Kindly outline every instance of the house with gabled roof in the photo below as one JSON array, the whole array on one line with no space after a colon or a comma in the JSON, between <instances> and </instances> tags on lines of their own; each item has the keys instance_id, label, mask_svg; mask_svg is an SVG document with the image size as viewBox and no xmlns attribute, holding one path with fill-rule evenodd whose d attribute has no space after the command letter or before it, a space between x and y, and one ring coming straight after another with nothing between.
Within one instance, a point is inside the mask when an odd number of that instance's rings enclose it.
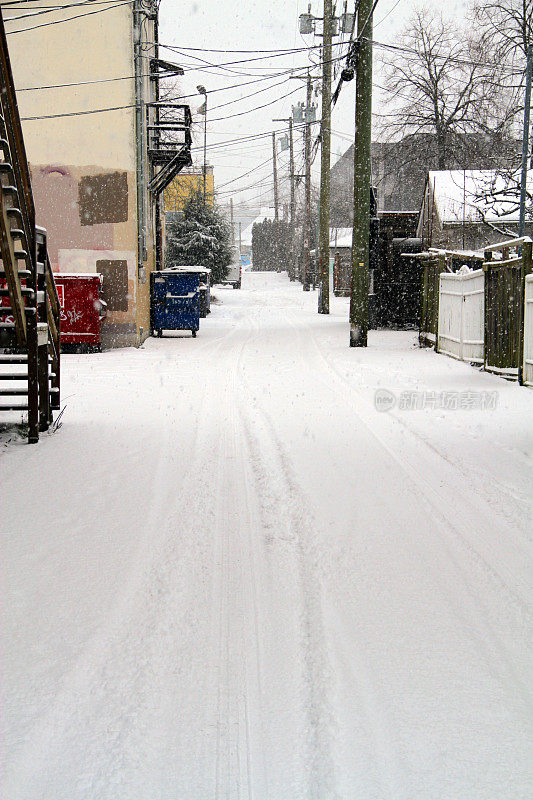
<instances>
[{"instance_id":1,"label":"house with gabled roof","mask_svg":"<svg viewBox=\"0 0 533 800\"><path fill-rule=\"evenodd\" d=\"M429 171L426 181L423 201L418 222L417 236L422 239L424 248L433 247L448 249L479 250L489 244L517 235L519 216L520 172L505 173L500 170L446 170L448 171ZM531 236L533 232L533 169L528 172L526 214L526 234Z\"/></svg>"}]
</instances>

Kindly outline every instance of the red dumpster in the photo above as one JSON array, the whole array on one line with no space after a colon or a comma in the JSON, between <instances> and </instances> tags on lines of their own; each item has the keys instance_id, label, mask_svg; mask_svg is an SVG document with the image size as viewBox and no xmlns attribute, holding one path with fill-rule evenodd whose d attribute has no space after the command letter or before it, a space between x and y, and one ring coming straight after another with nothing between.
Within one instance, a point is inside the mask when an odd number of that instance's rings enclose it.
<instances>
[{"instance_id":1,"label":"red dumpster","mask_svg":"<svg viewBox=\"0 0 533 800\"><path fill-rule=\"evenodd\" d=\"M101 345L101 324L107 313L106 303L100 297L102 282L102 276L98 273L69 274L65 273L54 273L61 309L61 344L85 345L99 349Z\"/></svg>"},{"instance_id":2,"label":"red dumpster","mask_svg":"<svg viewBox=\"0 0 533 800\"><path fill-rule=\"evenodd\" d=\"M11 311L8 313L2 312L2 308L10 308L11 304L6 281L3 278L0 282L0 323L10 325L14 323L14 317ZM26 289L26 279L23 277L20 281L24 296ZM31 306L32 302L28 303L28 298L25 296L25 304Z\"/></svg>"}]
</instances>

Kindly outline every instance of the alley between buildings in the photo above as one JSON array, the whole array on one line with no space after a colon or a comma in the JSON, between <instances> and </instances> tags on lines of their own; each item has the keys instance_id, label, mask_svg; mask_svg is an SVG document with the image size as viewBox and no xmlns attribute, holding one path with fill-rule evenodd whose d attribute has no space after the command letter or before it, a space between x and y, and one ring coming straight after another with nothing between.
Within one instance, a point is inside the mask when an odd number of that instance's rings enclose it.
<instances>
[{"instance_id":1,"label":"alley between buildings","mask_svg":"<svg viewBox=\"0 0 533 800\"><path fill-rule=\"evenodd\" d=\"M334 298L330 317L316 315L316 295L276 273L244 273L242 291L215 288L218 301L196 338L174 332L136 348L63 357L62 426L31 449L4 431L2 460L3 662L3 800L330 800L446 800L532 797L531 741L531 536L532 436L533 392L417 346L416 332L371 332L367 350L348 348L347 299ZM32 489L20 503L20 481Z\"/></svg>"}]
</instances>

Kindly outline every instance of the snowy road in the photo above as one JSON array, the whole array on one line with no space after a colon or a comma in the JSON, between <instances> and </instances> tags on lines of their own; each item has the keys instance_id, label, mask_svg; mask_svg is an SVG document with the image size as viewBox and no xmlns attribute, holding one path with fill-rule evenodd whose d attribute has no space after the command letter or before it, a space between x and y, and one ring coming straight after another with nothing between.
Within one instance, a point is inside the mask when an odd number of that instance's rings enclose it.
<instances>
[{"instance_id":1,"label":"snowy road","mask_svg":"<svg viewBox=\"0 0 533 800\"><path fill-rule=\"evenodd\" d=\"M533 797L531 594L533 393L416 346L413 333L372 333L367 351L348 349L346 300L335 298L329 318L316 315L316 296L276 274L244 274L242 291L215 290L221 300L194 339L180 336L149 340L143 349L65 357L63 391L66 408L63 428L31 448L15 441L2 448L2 800L487 800L518 800ZM433 394L444 391L472 405L488 397L488 408L441 409ZM388 389L398 401L389 412L375 410L374 392ZM401 393L415 393L426 407L410 410L399 407ZM35 486L31 499L21 493L28 483Z\"/></svg>"}]
</instances>

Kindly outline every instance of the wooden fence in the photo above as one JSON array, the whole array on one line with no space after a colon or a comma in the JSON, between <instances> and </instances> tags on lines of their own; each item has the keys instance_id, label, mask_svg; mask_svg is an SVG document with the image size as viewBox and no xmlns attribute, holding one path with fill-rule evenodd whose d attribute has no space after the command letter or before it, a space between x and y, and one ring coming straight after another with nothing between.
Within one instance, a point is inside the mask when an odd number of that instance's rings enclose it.
<instances>
[{"instance_id":1,"label":"wooden fence","mask_svg":"<svg viewBox=\"0 0 533 800\"><path fill-rule=\"evenodd\" d=\"M483 268L485 277L484 369L499 374L507 378L522 380L522 369L524 338L525 278L532 270L532 241L527 237L506 241L486 248Z\"/></svg>"},{"instance_id":2,"label":"wooden fence","mask_svg":"<svg viewBox=\"0 0 533 800\"><path fill-rule=\"evenodd\" d=\"M419 330L419 343L423 346L436 346L438 330L439 284L441 272L445 272L447 268L444 253L427 253L420 256L422 260L421 281L421 304Z\"/></svg>"},{"instance_id":3,"label":"wooden fence","mask_svg":"<svg viewBox=\"0 0 533 800\"><path fill-rule=\"evenodd\" d=\"M521 381L524 385L533 386L533 274L525 275L524 298L524 325L523 344L522 367Z\"/></svg>"}]
</instances>

